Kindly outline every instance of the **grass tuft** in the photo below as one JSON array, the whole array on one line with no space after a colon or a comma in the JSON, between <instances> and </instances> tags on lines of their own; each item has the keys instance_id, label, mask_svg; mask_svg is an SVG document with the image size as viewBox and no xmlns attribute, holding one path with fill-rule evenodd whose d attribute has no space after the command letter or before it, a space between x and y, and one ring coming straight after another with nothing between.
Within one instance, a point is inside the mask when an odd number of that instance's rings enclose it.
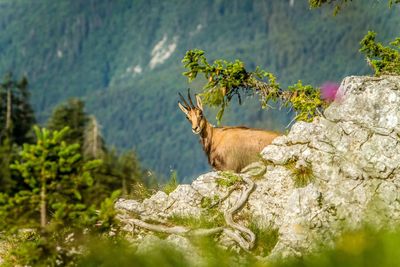
<instances>
[{"instance_id":1,"label":"grass tuft","mask_svg":"<svg viewBox=\"0 0 400 267\"><path fill-rule=\"evenodd\" d=\"M286 166L291 171L295 187L301 188L306 186L315 180L315 178L314 174L312 170L311 164L308 163L304 161L297 160L289 162Z\"/></svg>"},{"instance_id":2,"label":"grass tuft","mask_svg":"<svg viewBox=\"0 0 400 267\"><path fill-rule=\"evenodd\" d=\"M169 181L164 185L163 190L166 194L169 194L175 190L179 184L178 181L177 177L177 173L176 171L172 171Z\"/></svg>"},{"instance_id":3,"label":"grass tuft","mask_svg":"<svg viewBox=\"0 0 400 267\"><path fill-rule=\"evenodd\" d=\"M249 228L256 236L256 242L253 251L256 255L266 256L270 253L277 243L278 242L279 234L278 229L271 226L267 227L260 227L256 224L254 222L250 223Z\"/></svg>"}]
</instances>

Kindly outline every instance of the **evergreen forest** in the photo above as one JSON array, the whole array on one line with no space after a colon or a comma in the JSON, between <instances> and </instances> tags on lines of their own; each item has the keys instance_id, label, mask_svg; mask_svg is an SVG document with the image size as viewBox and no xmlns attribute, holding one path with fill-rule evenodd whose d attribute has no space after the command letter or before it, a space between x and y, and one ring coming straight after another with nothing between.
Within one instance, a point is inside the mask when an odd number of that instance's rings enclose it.
<instances>
[{"instance_id":1,"label":"evergreen forest","mask_svg":"<svg viewBox=\"0 0 400 267\"><path fill-rule=\"evenodd\" d=\"M372 0L354 1L343 8L338 16L332 16L332 8L323 4L321 8L311 10L307 2L302 0L288 1L177 1L86 0L70 1L19 1L3 0L0 4L0 47L3 56L0 60L0 73L12 72L17 77L25 76L30 84L31 103L38 123L44 126L57 106L65 104L71 98L77 98L85 104L85 112L95 116L105 141L119 151L133 150L144 167L153 171L163 180L176 171L179 180L188 182L201 173L209 169L206 158L184 117L177 108L178 92L185 92L190 86L193 93L198 92L204 83L200 80L188 85L181 61L188 50L196 48L205 51L210 61L220 58L231 60L238 59L244 62L246 69L255 70L257 66L275 74L283 86L294 84L299 80L317 87L326 81L339 82L346 74L359 75L372 73L359 49L359 42L370 29L378 32L379 41L386 42L399 35L400 21L397 4L389 10L387 2ZM285 132L294 113L271 109L265 112L253 97L243 99L241 107L233 100L222 121L221 125L243 125ZM215 116L218 110L207 108L206 112L210 121L216 124Z\"/></svg>"}]
</instances>

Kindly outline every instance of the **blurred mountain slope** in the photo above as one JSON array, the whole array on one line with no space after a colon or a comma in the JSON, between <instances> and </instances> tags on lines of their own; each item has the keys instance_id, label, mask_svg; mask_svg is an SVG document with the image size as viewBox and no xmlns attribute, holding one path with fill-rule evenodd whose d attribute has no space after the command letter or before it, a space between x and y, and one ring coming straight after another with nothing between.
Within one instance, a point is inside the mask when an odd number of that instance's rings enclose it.
<instances>
[{"instance_id":1,"label":"blurred mountain slope","mask_svg":"<svg viewBox=\"0 0 400 267\"><path fill-rule=\"evenodd\" d=\"M189 85L181 74L183 70L181 60L188 49L198 48L205 50L209 59L225 58L231 60L237 58L245 61L249 70L258 65L276 74L283 85L295 83L298 79L317 86L325 81L340 81L344 76L371 73L362 55L358 53L358 43L368 30L376 30L380 40L385 41L400 35L400 10L397 6L389 10L385 1L355 1L334 18L330 9L310 10L306 0L286 1L244 1L238 0L180 1L80 0L70 1L62 0L18 1L4 0L0 3L0 74L10 70L17 74L26 74L31 85L33 105L40 121L44 122L55 106L73 96L81 97L87 104L88 112L93 113L98 119L107 142L121 148L134 147L144 165L166 176L172 168L177 170L179 178L187 181L209 168L196 136L192 135L190 127L176 106L178 91L183 92L190 86L200 88L200 84ZM290 114L279 110L261 111L255 99L247 99L241 108L232 107L224 120L224 124L241 124L283 131L290 119ZM214 122L214 113L210 111L209 119Z\"/></svg>"}]
</instances>

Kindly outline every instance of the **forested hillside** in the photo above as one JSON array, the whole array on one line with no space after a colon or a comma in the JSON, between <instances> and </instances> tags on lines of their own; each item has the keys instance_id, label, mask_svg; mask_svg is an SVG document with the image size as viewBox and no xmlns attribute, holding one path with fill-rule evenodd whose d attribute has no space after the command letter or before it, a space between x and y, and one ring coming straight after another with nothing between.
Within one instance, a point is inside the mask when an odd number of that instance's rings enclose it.
<instances>
[{"instance_id":1,"label":"forested hillside","mask_svg":"<svg viewBox=\"0 0 400 267\"><path fill-rule=\"evenodd\" d=\"M172 169L177 170L179 179L189 180L196 174L209 168L197 139L177 107L177 93L185 91L190 86L194 89L201 84L189 85L182 74L184 70L181 61L186 51L195 48L205 50L209 59L223 58L231 60L237 58L243 60L249 70L259 66L276 74L282 85L292 84L300 80L317 86L326 81L338 81L347 75L372 73L359 52L359 42L369 29L379 32L378 39L386 41L400 35L400 10L398 5L388 10L386 1L358 0L333 18L331 8L310 11L306 0L260 1L255 0L177 1L86 0L62 1L45 0L33 1L0 0L0 73L13 72L18 76L25 73L29 81L32 95L31 100L39 121L44 122L50 115L53 108L71 97L80 97L86 104L87 112L95 115L102 126L102 131L107 143L120 148L134 148L145 166L167 176ZM224 119L223 124L244 124L264 128L284 130L292 115L278 110L261 111L257 102L246 98L242 108L233 107Z\"/></svg>"}]
</instances>

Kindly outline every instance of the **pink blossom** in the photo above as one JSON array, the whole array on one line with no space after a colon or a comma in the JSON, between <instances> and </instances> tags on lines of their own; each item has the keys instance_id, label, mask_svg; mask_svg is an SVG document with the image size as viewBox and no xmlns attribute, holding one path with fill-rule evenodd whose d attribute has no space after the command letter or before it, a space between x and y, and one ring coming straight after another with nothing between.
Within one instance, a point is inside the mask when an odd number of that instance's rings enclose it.
<instances>
[{"instance_id":1,"label":"pink blossom","mask_svg":"<svg viewBox=\"0 0 400 267\"><path fill-rule=\"evenodd\" d=\"M330 102L334 101L336 97L336 94L340 85L338 83L334 82L325 82L321 87L321 96L325 101Z\"/></svg>"}]
</instances>

